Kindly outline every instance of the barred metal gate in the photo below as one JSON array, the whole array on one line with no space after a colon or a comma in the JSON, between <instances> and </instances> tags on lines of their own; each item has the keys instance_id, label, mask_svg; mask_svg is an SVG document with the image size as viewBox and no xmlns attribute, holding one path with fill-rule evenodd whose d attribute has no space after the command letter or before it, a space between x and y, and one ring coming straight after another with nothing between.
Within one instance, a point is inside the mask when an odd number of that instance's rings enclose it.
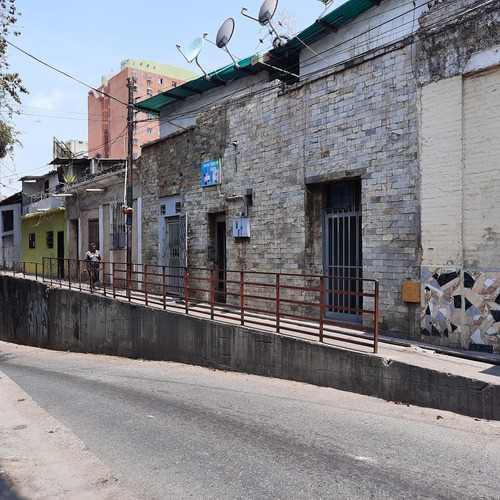
<instances>
[{"instance_id":1,"label":"barred metal gate","mask_svg":"<svg viewBox=\"0 0 500 500\"><path fill-rule=\"evenodd\" d=\"M165 232L163 264L168 267L168 274L167 283L168 287L167 292L171 294L180 294L180 290L184 285L184 269L187 265L187 215L180 215L165 218Z\"/></svg>"},{"instance_id":2,"label":"barred metal gate","mask_svg":"<svg viewBox=\"0 0 500 500\"><path fill-rule=\"evenodd\" d=\"M337 185L326 197L327 206L324 210L324 274L333 277L325 280L325 287L336 292L327 292L324 299L326 307L325 314L328 318L344 320L350 322L358 322L362 320L360 311L363 305L361 296L352 294L352 292L362 293L362 281L351 278L362 278L361 214L359 200L360 196L358 183L354 181Z\"/></svg>"}]
</instances>

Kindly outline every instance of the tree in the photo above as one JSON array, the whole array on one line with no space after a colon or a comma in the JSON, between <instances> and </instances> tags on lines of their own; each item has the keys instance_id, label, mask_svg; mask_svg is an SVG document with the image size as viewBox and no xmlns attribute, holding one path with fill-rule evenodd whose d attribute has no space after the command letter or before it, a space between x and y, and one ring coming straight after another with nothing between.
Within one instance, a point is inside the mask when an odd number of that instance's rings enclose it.
<instances>
[{"instance_id":1,"label":"tree","mask_svg":"<svg viewBox=\"0 0 500 500\"><path fill-rule=\"evenodd\" d=\"M20 94L27 94L28 90L23 85L18 73L9 72L10 66L7 60L7 48L8 44L6 39L11 33L15 36L19 36L20 32L13 29L16 24L20 14L17 10L15 4L15 0L0 0L0 159L10 154L13 154L13 149L16 144L21 145L17 137L19 133L14 126L12 121L13 115L20 113L12 107L14 103L21 104Z\"/></svg>"}]
</instances>

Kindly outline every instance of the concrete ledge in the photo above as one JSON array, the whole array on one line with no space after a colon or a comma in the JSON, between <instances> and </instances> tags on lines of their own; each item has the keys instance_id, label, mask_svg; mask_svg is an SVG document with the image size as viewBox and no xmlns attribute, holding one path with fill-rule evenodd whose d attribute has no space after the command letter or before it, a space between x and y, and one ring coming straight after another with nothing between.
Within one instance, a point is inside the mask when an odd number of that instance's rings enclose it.
<instances>
[{"instance_id":1,"label":"concrete ledge","mask_svg":"<svg viewBox=\"0 0 500 500\"><path fill-rule=\"evenodd\" d=\"M492 377L488 380L455 374L384 357L319 343L188 316L81 292L49 287L41 283L7 276L0 276L0 340L58 350L67 350L155 360L173 361L304 382L411 404L447 410L475 417L500 420L500 377Z\"/></svg>"}]
</instances>

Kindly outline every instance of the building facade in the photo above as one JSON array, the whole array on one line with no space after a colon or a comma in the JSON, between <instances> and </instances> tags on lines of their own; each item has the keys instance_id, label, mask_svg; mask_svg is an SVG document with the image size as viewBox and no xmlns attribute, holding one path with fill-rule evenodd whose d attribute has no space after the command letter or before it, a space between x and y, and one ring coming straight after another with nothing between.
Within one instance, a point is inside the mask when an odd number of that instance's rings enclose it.
<instances>
[{"instance_id":1,"label":"building facade","mask_svg":"<svg viewBox=\"0 0 500 500\"><path fill-rule=\"evenodd\" d=\"M286 44L265 56L239 62L245 71L238 81L207 90L182 102L162 103L159 110L162 139L143 147L141 172L143 204L143 257L145 262L165 262L163 255L168 253L169 225L182 215L187 217L187 264L197 267L219 267L223 261L225 268L378 279L380 283L380 330L391 335L418 338L419 303L403 301L402 291L404 280L420 280L420 236L416 44L412 42L418 16L428 7L404 0L371 3L350 0ZM202 174L204 166L219 159L221 180L204 185ZM235 218L249 218L250 237L242 237L233 230ZM144 109L155 109L155 99L143 103ZM179 123L185 128L175 131L171 123ZM179 213L169 212L167 207L177 207ZM365 322L347 313L347 319ZM190 114L196 117L190 122L183 117ZM199 80L199 90L208 82Z\"/></svg>"},{"instance_id":2,"label":"building facade","mask_svg":"<svg viewBox=\"0 0 500 500\"><path fill-rule=\"evenodd\" d=\"M101 93L93 91L89 92L88 101L89 124L88 129L88 157L95 157L100 156L106 158L126 158L128 154L127 137L127 128L128 79L133 78L135 82L134 91L134 101L140 101L175 87L197 76L194 72L170 65L146 60L127 59L121 62L121 71L115 75L102 76L102 84L98 89ZM140 153L140 145L158 138L158 122L154 115L146 113L135 113L134 118L135 124L133 153L136 158Z\"/></svg>"},{"instance_id":3,"label":"building facade","mask_svg":"<svg viewBox=\"0 0 500 500\"><path fill-rule=\"evenodd\" d=\"M22 231L20 219L22 215L22 192L13 195L5 199L0 202L0 257L2 261L1 265L7 269L14 269L17 263L22 262Z\"/></svg>"}]
</instances>

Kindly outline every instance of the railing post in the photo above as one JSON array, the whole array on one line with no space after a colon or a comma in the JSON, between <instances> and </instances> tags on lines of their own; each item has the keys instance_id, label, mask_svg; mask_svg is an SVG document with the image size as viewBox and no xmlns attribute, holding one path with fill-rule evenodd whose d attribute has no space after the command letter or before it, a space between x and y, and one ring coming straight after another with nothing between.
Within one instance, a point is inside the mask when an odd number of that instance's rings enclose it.
<instances>
[{"instance_id":1,"label":"railing post","mask_svg":"<svg viewBox=\"0 0 500 500\"><path fill-rule=\"evenodd\" d=\"M42 282L45 282L45 258L42 258ZM37 275L37 263L35 263L36 275ZM35 277L37 278L37 276Z\"/></svg>"},{"instance_id":2,"label":"railing post","mask_svg":"<svg viewBox=\"0 0 500 500\"><path fill-rule=\"evenodd\" d=\"M245 314L244 310L245 306L244 285L244 272L240 270L240 319L241 325L244 325L245 319Z\"/></svg>"},{"instance_id":3,"label":"railing post","mask_svg":"<svg viewBox=\"0 0 500 500\"><path fill-rule=\"evenodd\" d=\"M145 305L148 305L148 274L147 272L148 268L148 264L144 265L144 287L145 301Z\"/></svg>"},{"instance_id":4,"label":"railing post","mask_svg":"<svg viewBox=\"0 0 500 500\"><path fill-rule=\"evenodd\" d=\"M131 300L131 264L127 263L127 296L129 303Z\"/></svg>"},{"instance_id":5,"label":"railing post","mask_svg":"<svg viewBox=\"0 0 500 500\"><path fill-rule=\"evenodd\" d=\"M188 314L189 312L189 308L188 303L189 299L188 292L189 288L188 283L188 270L186 266L184 269L184 288L185 308L185 313Z\"/></svg>"},{"instance_id":6,"label":"railing post","mask_svg":"<svg viewBox=\"0 0 500 500\"><path fill-rule=\"evenodd\" d=\"M324 341L324 277L322 276L320 277L319 294L319 341L322 342Z\"/></svg>"},{"instance_id":7,"label":"railing post","mask_svg":"<svg viewBox=\"0 0 500 500\"><path fill-rule=\"evenodd\" d=\"M378 345L379 323L379 281L375 281L375 299L374 308L375 314L374 323L375 321L374 328L374 353L378 353Z\"/></svg>"},{"instance_id":8,"label":"railing post","mask_svg":"<svg viewBox=\"0 0 500 500\"><path fill-rule=\"evenodd\" d=\"M116 298L116 279L115 266L115 262L112 262L112 280L113 294L113 298Z\"/></svg>"},{"instance_id":9,"label":"railing post","mask_svg":"<svg viewBox=\"0 0 500 500\"><path fill-rule=\"evenodd\" d=\"M104 296L106 296L106 265L104 261L102 264L103 268L102 269L102 274L103 292Z\"/></svg>"},{"instance_id":10,"label":"railing post","mask_svg":"<svg viewBox=\"0 0 500 500\"><path fill-rule=\"evenodd\" d=\"M210 271L210 302L211 318L213 321L214 317L214 307L215 297L214 276L214 271L213 267Z\"/></svg>"},{"instance_id":11,"label":"railing post","mask_svg":"<svg viewBox=\"0 0 500 500\"><path fill-rule=\"evenodd\" d=\"M163 301L163 308L165 311L166 307L166 279L165 266L162 266L162 283Z\"/></svg>"},{"instance_id":12,"label":"railing post","mask_svg":"<svg viewBox=\"0 0 500 500\"><path fill-rule=\"evenodd\" d=\"M277 272L276 277L276 326L276 330L279 334L280 330L280 276Z\"/></svg>"}]
</instances>

